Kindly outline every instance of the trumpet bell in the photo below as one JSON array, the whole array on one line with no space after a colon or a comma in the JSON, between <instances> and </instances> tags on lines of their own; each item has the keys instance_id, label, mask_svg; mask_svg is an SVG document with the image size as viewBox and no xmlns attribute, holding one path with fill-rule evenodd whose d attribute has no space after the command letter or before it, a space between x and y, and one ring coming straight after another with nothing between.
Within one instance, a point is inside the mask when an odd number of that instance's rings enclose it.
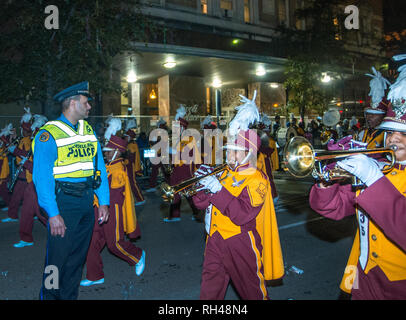
<instances>
[{"instance_id":1,"label":"trumpet bell","mask_svg":"<svg viewBox=\"0 0 406 320\"><path fill-rule=\"evenodd\" d=\"M283 157L284 164L289 173L295 177L299 178L303 178L309 175L312 171L314 167L315 159L315 154L314 150L312 146L308 140L301 136L293 137L285 147Z\"/></svg>"},{"instance_id":2,"label":"trumpet bell","mask_svg":"<svg viewBox=\"0 0 406 320\"><path fill-rule=\"evenodd\" d=\"M174 200L175 190L175 189L168 184L164 182L160 185L160 189L162 193L162 198L165 200L163 201L171 202Z\"/></svg>"}]
</instances>

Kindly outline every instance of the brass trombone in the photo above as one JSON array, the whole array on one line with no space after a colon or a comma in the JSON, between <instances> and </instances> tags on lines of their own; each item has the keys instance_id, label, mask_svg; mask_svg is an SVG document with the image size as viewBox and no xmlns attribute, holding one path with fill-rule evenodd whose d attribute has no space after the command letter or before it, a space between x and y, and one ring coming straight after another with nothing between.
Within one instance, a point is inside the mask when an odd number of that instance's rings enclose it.
<instances>
[{"instance_id":1,"label":"brass trombone","mask_svg":"<svg viewBox=\"0 0 406 320\"><path fill-rule=\"evenodd\" d=\"M164 201L171 202L173 201L176 194L181 193L187 196L192 196L196 194L196 190L193 186L197 183L202 179L208 176L217 174L225 170L228 165L225 163L215 167L212 172L208 173L208 174L197 177L193 177L173 186L171 186L165 182L160 185L160 189L162 193L162 197Z\"/></svg>"},{"instance_id":2,"label":"brass trombone","mask_svg":"<svg viewBox=\"0 0 406 320\"><path fill-rule=\"evenodd\" d=\"M285 147L283 157L283 162L285 166L285 170L295 177L299 178L303 178L312 173L314 177L317 177L322 180L327 181L338 180L346 178L356 178L346 171L336 166L334 168L326 170L324 165L321 163L325 160L327 165L329 161L337 161L352 155L361 154L371 155L378 154L385 154L387 153L391 155L391 162L387 168L380 170L384 173L391 171L396 161L395 152L397 149L396 145L386 148L363 149L331 151L325 150L314 150L310 142L303 137L298 136L291 139ZM353 184L358 184L354 181L353 179Z\"/></svg>"}]
</instances>

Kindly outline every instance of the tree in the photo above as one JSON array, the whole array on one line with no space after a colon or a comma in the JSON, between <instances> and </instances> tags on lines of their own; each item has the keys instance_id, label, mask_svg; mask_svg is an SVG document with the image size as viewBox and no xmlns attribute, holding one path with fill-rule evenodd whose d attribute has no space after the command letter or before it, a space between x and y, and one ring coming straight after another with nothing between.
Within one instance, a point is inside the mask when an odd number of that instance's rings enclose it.
<instances>
[{"instance_id":1,"label":"tree","mask_svg":"<svg viewBox=\"0 0 406 320\"><path fill-rule=\"evenodd\" d=\"M330 99L330 95L324 90L320 86L320 78L321 72L319 63L309 62L307 59L303 60L297 58L295 59L288 59L286 66L285 73L287 77L284 84L290 94L291 93L287 109L287 111L291 111L291 108L298 107L301 119L304 119L306 110L310 110L311 109L316 110L321 114Z\"/></svg>"},{"instance_id":2,"label":"tree","mask_svg":"<svg viewBox=\"0 0 406 320\"><path fill-rule=\"evenodd\" d=\"M306 25L305 30L299 30L295 28L288 28L284 26L279 27L278 30L280 37L287 47L289 54L285 67L286 80L284 84L289 93L288 111L292 106L299 107L300 116L303 119L307 110L314 109L320 113L327 108L327 104L331 97L330 90L321 87L321 79L322 73L328 70L342 75L342 68L350 63L352 58L346 50L344 43L346 30L343 28L345 19L344 10L340 11L340 3L343 1L335 0L312 0L307 2L306 8L295 10L295 18L304 20Z\"/></svg>"},{"instance_id":3,"label":"tree","mask_svg":"<svg viewBox=\"0 0 406 320\"><path fill-rule=\"evenodd\" d=\"M134 41L142 41L147 42L159 29L146 17L142 15L138 9L137 0L116 1L106 0L56 0L51 2L57 9L57 14L49 9L45 12L47 5L41 0L9 0L0 13L0 72L3 78L8 80L0 82L0 98L2 102L8 102L27 99L31 102L37 101L41 103L44 113L48 116L53 116L52 108L53 104L52 97L58 91L68 86L81 81L89 81L91 91L96 94L96 103L100 103L100 93L121 92L120 83L112 80L112 73L116 71L114 64L114 58L118 55L127 51L134 51L130 44ZM59 29L48 29L50 24L54 26L58 24Z\"/></svg>"}]
</instances>

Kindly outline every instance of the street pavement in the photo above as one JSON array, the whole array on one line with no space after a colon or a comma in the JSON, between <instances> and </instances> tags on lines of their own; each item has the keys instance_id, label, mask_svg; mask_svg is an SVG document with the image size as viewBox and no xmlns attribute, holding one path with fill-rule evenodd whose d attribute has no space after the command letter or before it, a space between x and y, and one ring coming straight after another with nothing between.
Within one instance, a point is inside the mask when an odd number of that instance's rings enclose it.
<instances>
[{"instance_id":1,"label":"street pavement","mask_svg":"<svg viewBox=\"0 0 406 320\"><path fill-rule=\"evenodd\" d=\"M200 280L205 242L204 223L193 221L190 207L186 201L182 200L182 218L180 222L165 223L161 220L168 214L168 205L162 201L159 192L145 194L146 204L136 207L142 237L133 243L146 251L146 269L140 277L136 276L134 268L110 253L106 247L102 252L105 277L105 284L80 288L79 300L199 300ZM308 196L312 183L312 179L296 179L284 172L276 172L275 180L279 197L276 210L286 273L283 279L268 287L268 292L271 299L282 300L336 300L348 297L341 294L338 286L344 271L356 230L355 219L350 217L340 221L332 221L321 217L309 207ZM13 244L19 241L18 222L0 223L0 300L38 300L45 257L46 237L46 229L37 219L34 224L34 246L14 249ZM225 300L237 300L239 298L231 284L226 294ZM147 189L147 179L139 179L142 188ZM0 210L0 219L7 217L5 212Z\"/></svg>"}]
</instances>

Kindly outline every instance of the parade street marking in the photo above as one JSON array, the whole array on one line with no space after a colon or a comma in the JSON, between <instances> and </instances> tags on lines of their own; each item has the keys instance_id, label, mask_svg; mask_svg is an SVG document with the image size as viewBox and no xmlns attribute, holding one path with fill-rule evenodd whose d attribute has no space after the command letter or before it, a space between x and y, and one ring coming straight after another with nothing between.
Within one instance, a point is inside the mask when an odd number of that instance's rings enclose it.
<instances>
[{"instance_id":1,"label":"parade street marking","mask_svg":"<svg viewBox=\"0 0 406 320\"><path fill-rule=\"evenodd\" d=\"M326 219L323 217L318 217L308 220L302 221L295 223L290 224L279 227L278 229L281 230L292 228L297 226L304 225L304 224L316 221L323 219Z\"/></svg>"}]
</instances>

